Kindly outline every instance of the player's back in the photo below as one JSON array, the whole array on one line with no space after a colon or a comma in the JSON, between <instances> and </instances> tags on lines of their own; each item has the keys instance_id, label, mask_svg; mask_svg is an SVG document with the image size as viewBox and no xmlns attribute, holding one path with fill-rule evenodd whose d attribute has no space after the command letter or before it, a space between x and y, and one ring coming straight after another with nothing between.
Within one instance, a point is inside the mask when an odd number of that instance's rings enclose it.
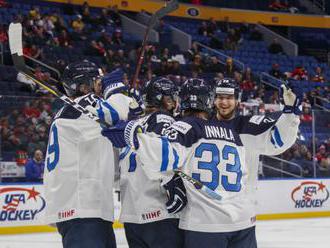
<instances>
[{"instance_id":1,"label":"player's back","mask_svg":"<svg viewBox=\"0 0 330 248\"><path fill-rule=\"evenodd\" d=\"M180 227L187 230L209 232L228 232L243 229L253 225L255 216L253 204L246 195L246 185L248 173L248 169L246 161L246 153L239 136L239 134L231 123L212 120L205 120L198 118L189 117L173 124L171 127L177 130L179 134L183 138L176 140L184 146L188 154L184 161L183 171L194 178L198 180L211 189L216 191L222 195L223 199L220 201L211 199L204 195L190 183L184 183L187 189L188 203L187 207L183 210L180 221Z\"/></svg>"},{"instance_id":2,"label":"player's back","mask_svg":"<svg viewBox=\"0 0 330 248\"><path fill-rule=\"evenodd\" d=\"M165 204L167 200L166 194L161 184L160 180L151 180L146 174L143 168L145 161L139 161L136 157L136 153L126 148L122 150L120 157L120 168L121 172L120 179L121 201L121 210L120 221L124 223L145 223L157 221L169 218L173 218L176 216L168 214ZM168 114L161 112L155 112L146 117L145 126L149 134L157 136L164 135L164 130L170 126L175 120Z\"/></svg>"},{"instance_id":3,"label":"player's back","mask_svg":"<svg viewBox=\"0 0 330 248\"><path fill-rule=\"evenodd\" d=\"M79 112L70 106L66 106L60 110L51 126L46 158L46 165L44 178L46 199L47 201L46 214L47 222L52 223L75 218L99 217L113 222L113 204L112 193L114 172L113 157L113 149L112 145L106 138L101 135L101 128L99 124L83 115ZM76 99L83 107L94 106L97 98L94 94L90 94L83 97Z\"/></svg>"}]
</instances>

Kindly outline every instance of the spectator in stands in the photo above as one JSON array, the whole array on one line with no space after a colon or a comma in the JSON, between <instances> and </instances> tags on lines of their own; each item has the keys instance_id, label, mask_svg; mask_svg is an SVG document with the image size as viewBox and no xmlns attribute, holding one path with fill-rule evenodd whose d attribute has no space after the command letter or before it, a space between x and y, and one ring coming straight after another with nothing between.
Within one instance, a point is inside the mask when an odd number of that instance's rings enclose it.
<instances>
[{"instance_id":1,"label":"spectator in stands","mask_svg":"<svg viewBox=\"0 0 330 248\"><path fill-rule=\"evenodd\" d=\"M224 67L217 58L216 56L213 56L209 58L209 60L206 65L205 72L215 73L222 72L224 71Z\"/></svg>"},{"instance_id":2,"label":"spectator in stands","mask_svg":"<svg viewBox=\"0 0 330 248\"><path fill-rule=\"evenodd\" d=\"M0 43L4 43L8 42L8 37L7 32L4 25L0 25Z\"/></svg>"},{"instance_id":3,"label":"spectator in stands","mask_svg":"<svg viewBox=\"0 0 330 248\"><path fill-rule=\"evenodd\" d=\"M38 48L36 45L32 45L30 51L30 57L31 57L35 59L41 60L42 56L42 49Z\"/></svg>"},{"instance_id":4,"label":"spectator in stands","mask_svg":"<svg viewBox=\"0 0 330 248\"><path fill-rule=\"evenodd\" d=\"M231 79L234 75L234 73L236 70L237 72L236 67L233 62L233 59L230 57L229 56L226 60L225 68L224 69L224 73L225 77L231 77Z\"/></svg>"},{"instance_id":5,"label":"spectator in stands","mask_svg":"<svg viewBox=\"0 0 330 248\"><path fill-rule=\"evenodd\" d=\"M204 67L203 63L202 58L200 55L196 55L193 61L190 66L191 71L196 72L199 74L203 72L204 71Z\"/></svg>"},{"instance_id":6,"label":"spectator in stands","mask_svg":"<svg viewBox=\"0 0 330 248\"><path fill-rule=\"evenodd\" d=\"M29 12L29 17L33 20L38 20L36 19L40 18L40 11L38 6L34 6Z\"/></svg>"},{"instance_id":7,"label":"spectator in stands","mask_svg":"<svg viewBox=\"0 0 330 248\"><path fill-rule=\"evenodd\" d=\"M252 74L251 68L249 67L248 67L243 74L242 81L240 84L240 88L244 91L249 93L250 92L254 90L256 84Z\"/></svg>"},{"instance_id":8,"label":"spectator in stands","mask_svg":"<svg viewBox=\"0 0 330 248\"><path fill-rule=\"evenodd\" d=\"M112 36L112 44L120 45L124 45L123 37L122 34L122 30L120 28L116 28Z\"/></svg>"},{"instance_id":9,"label":"spectator in stands","mask_svg":"<svg viewBox=\"0 0 330 248\"><path fill-rule=\"evenodd\" d=\"M321 163L322 159L326 159L327 157L327 152L326 147L323 143L318 149L318 151L316 155L316 159L318 163Z\"/></svg>"},{"instance_id":10,"label":"spectator in stands","mask_svg":"<svg viewBox=\"0 0 330 248\"><path fill-rule=\"evenodd\" d=\"M324 83L326 80L322 71L322 68L320 67L316 67L315 71L315 75L312 77L312 81L316 82L320 82Z\"/></svg>"},{"instance_id":11,"label":"spectator in stands","mask_svg":"<svg viewBox=\"0 0 330 248\"><path fill-rule=\"evenodd\" d=\"M238 31L234 29L230 29L227 36L228 40L229 50L233 50L236 51L238 47L238 43L240 39L240 34L236 32Z\"/></svg>"},{"instance_id":12,"label":"spectator in stands","mask_svg":"<svg viewBox=\"0 0 330 248\"><path fill-rule=\"evenodd\" d=\"M308 104L303 104L302 113L300 116L300 119L302 123L308 123L312 122L311 108L309 104L307 105Z\"/></svg>"},{"instance_id":13,"label":"spectator in stands","mask_svg":"<svg viewBox=\"0 0 330 248\"><path fill-rule=\"evenodd\" d=\"M109 14L112 21L115 25L115 26L120 27L121 27L121 18L118 11L118 7L119 6L115 5L113 7L108 9L108 16Z\"/></svg>"},{"instance_id":14,"label":"spectator in stands","mask_svg":"<svg viewBox=\"0 0 330 248\"><path fill-rule=\"evenodd\" d=\"M29 182L38 182L42 181L43 174L44 170L44 167L43 154L41 150L35 150L33 158L29 160L28 161L25 166L25 173L26 181Z\"/></svg>"},{"instance_id":15,"label":"spectator in stands","mask_svg":"<svg viewBox=\"0 0 330 248\"><path fill-rule=\"evenodd\" d=\"M174 59L175 60L171 60L173 61L173 65L170 71L170 74L175 75L179 75L179 76L183 75L183 73L181 69L179 61L178 61Z\"/></svg>"},{"instance_id":16,"label":"spectator in stands","mask_svg":"<svg viewBox=\"0 0 330 248\"><path fill-rule=\"evenodd\" d=\"M284 76L280 70L280 67L278 63L273 63L272 66L272 68L269 72L270 75L276 78L281 79L284 77Z\"/></svg>"},{"instance_id":17,"label":"spectator in stands","mask_svg":"<svg viewBox=\"0 0 330 248\"><path fill-rule=\"evenodd\" d=\"M130 66L130 64L129 64L127 56L125 54L123 49L119 49L116 53L115 51L114 59L114 63L116 67L120 67L127 68L127 70Z\"/></svg>"},{"instance_id":18,"label":"spectator in stands","mask_svg":"<svg viewBox=\"0 0 330 248\"><path fill-rule=\"evenodd\" d=\"M166 60L162 60L159 66L157 66L159 67L155 69L154 73L158 76L164 76L168 74L168 61Z\"/></svg>"},{"instance_id":19,"label":"spectator in stands","mask_svg":"<svg viewBox=\"0 0 330 248\"><path fill-rule=\"evenodd\" d=\"M85 25L82 19L82 16L81 15L77 15L75 20L73 21L71 26L72 26L74 32L79 33L79 34L83 33Z\"/></svg>"},{"instance_id":20,"label":"spectator in stands","mask_svg":"<svg viewBox=\"0 0 330 248\"><path fill-rule=\"evenodd\" d=\"M66 30L63 29L60 34L58 38L59 45L62 47L72 47L72 44L71 39L69 35Z\"/></svg>"},{"instance_id":21,"label":"spectator in stands","mask_svg":"<svg viewBox=\"0 0 330 248\"><path fill-rule=\"evenodd\" d=\"M273 11L288 11L288 6L280 1L281 0L273 0L269 6L269 9Z\"/></svg>"},{"instance_id":22,"label":"spectator in stands","mask_svg":"<svg viewBox=\"0 0 330 248\"><path fill-rule=\"evenodd\" d=\"M89 5L87 1L85 1L82 6L80 12L80 13L82 17L82 21L85 23L89 23L91 24L93 22L91 17L90 12Z\"/></svg>"},{"instance_id":23,"label":"spectator in stands","mask_svg":"<svg viewBox=\"0 0 330 248\"><path fill-rule=\"evenodd\" d=\"M98 39L97 41L102 42L102 44L106 47L104 48L109 48L111 46L112 42L112 38L109 34L105 29L102 29L101 31L101 35Z\"/></svg>"},{"instance_id":24,"label":"spectator in stands","mask_svg":"<svg viewBox=\"0 0 330 248\"><path fill-rule=\"evenodd\" d=\"M207 30L208 36L211 36L217 32L218 28L218 27L217 23L213 17L211 17L207 23Z\"/></svg>"},{"instance_id":25,"label":"spectator in stands","mask_svg":"<svg viewBox=\"0 0 330 248\"><path fill-rule=\"evenodd\" d=\"M206 37L209 36L207 23L208 22L204 21L200 24L202 25L198 28L198 34Z\"/></svg>"},{"instance_id":26,"label":"spectator in stands","mask_svg":"<svg viewBox=\"0 0 330 248\"><path fill-rule=\"evenodd\" d=\"M308 80L308 74L304 67L300 65L296 66L296 67L291 74L291 78L295 79L296 80Z\"/></svg>"},{"instance_id":27,"label":"spectator in stands","mask_svg":"<svg viewBox=\"0 0 330 248\"><path fill-rule=\"evenodd\" d=\"M193 60L195 56L200 54L200 50L198 45L197 42L193 41L195 42L192 42L191 47L188 51L188 56L192 62L192 60Z\"/></svg>"},{"instance_id":28,"label":"spectator in stands","mask_svg":"<svg viewBox=\"0 0 330 248\"><path fill-rule=\"evenodd\" d=\"M90 48L88 50L87 48L86 54L93 56L105 56L106 54L106 50L102 42L98 42L94 40L92 40L90 44Z\"/></svg>"},{"instance_id":29,"label":"spectator in stands","mask_svg":"<svg viewBox=\"0 0 330 248\"><path fill-rule=\"evenodd\" d=\"M163 60L169 60L171 58L169 49L166 47L164 47L160 55L160 59Z\"/></svg>"},{"instance_id":30,"label":"spectator in stands","mask_svg":"<svg viewBox=\"0 0 330 248\"><path fill-rule=\"evenodd\" d=\"M274 38L272 43L270 45L268 51L273 54L283 54L284 52L283 53L283 48L281 44L279 43L277 38Z\"/></svg>"},{"instance_id":31,"label":"spectator in stands","mask_svg":"<svg viewBox=\"0 0 330 248\"><path fill-rule=\"evenodd\" d=\"M97 18L96 23L101 25L103 26L112 25L110 24L114 21L111 20L111 16L109 15L108 10L107 8L103 8L101 12L101 15Z\"/></svg>"}]
</instances>

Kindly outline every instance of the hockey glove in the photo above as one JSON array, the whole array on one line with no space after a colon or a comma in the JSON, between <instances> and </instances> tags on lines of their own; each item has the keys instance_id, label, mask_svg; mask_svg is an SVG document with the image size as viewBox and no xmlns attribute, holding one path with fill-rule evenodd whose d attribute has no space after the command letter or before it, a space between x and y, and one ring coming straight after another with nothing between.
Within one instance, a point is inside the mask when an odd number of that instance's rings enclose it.
<instances>
[{"instance_id":1,"label":"hockey glove","mask_svg":"<svg viewBox=\"0 0 330 248\"><path fill-rule=\"evenodd\" d=\"M120 122L115 126L107 129L103 129L102 131L102 135L106 137L112 142L114 147L121 148L128 146L134 149L138 149L139 145L137 135L137 133L142 132L143 132L143 130L142 126L139 121L131 121L127 122Z\"/></svg>"},{"instance_id":2,"label":"hockey glove","mask_svg":"<svg viewBox=\"0 0 330 248\"><path fill-rule=\"evenodd\" d=\"M298 92L296 93L293 92L292 89L283 84L282 83L281 87L283 95L284 107L283 112L286 113L293 113L297 115L301 114L300 106L301 106L302 97Z\"/></svg>"},{"instance_id":3,"label":"hockey glove","mask_svg":"<svg viewBox=\"0 0 330 248\"><path fill-rule=\"evenodd\" d=\"M129 96L135 101L132 101L129 107L129 115L128 117L130 120L135 119L139 117L144 114L145 107L143 101L142 97L140 95L139 91L133 88L129 90Z\"/></svg>"},{"instance_id":4,"label":"hockey glove","mask_svg":"<svg viewBox=\"0 0 330 248\"><path fill-rule=\"evenodd\" d=\"M167 193L168 197L168 201L166 202L166 206L168 213L173 214L177 213L184 209L184 208L187 204L187 200L186 191L184 184L181 177L177 175L174 175L172 179L164 185L163 186L165 189Z\"/></svg>"}]
</instances>

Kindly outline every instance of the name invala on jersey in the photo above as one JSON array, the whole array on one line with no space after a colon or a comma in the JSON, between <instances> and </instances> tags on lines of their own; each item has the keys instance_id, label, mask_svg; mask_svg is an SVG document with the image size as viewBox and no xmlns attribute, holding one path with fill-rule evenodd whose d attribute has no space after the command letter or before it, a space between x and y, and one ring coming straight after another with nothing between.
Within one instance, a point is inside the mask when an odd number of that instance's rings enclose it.
<instances>
[{"instance_id":1,"label":"name invala on jersey","mask_svg":"<svg viewBox=\"0 0 330 248\"><path fill-rule=\"evenodd\" d=\"M222 127L216 126L205 126L206 139L207 138L224 139L228 141L236 142L233 134L231 130Z\"/></svg>"}]
</instances>

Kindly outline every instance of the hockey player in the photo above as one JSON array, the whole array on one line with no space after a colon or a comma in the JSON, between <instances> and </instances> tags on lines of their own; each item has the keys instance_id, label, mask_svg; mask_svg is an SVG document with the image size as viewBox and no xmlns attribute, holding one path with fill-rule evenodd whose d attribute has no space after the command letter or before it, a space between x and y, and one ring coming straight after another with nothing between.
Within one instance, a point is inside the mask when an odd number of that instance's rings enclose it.
<instances>
[{"instance_id":1,"label":"hockey player","mask_svg":"<svg viewBox=\"0 0 330 248\"><path fill-rule=\"evenodd\" d=\"M141 165L146 162L143 160L136 160L136 153L127 146L121 151L119 166L121 171L120 176L121 207L120 222L124 223L125 232L129 247L142 248L165 247L178 248L183 246L183 234L182 230L178 229L178 217L176 214L184 208L186 204L186 191L181 178L177 176L169 175L169 179L164 182L149 179ZM175 97L177 94L174 83L167 78L157 77L148 82L145 88L145 93L146 114L143 123L147 133L158 136L163 135L165 131L174 121L172 115L176 106Z\"/></svg>"},{"instance_id":2,"label":"hockey player","mask_svg":"<svg viewBox=\"0 0 330 248\"><path fill-rule=\"evenodd\" d=\"M102 136L100 124L88 118L68 104L58 112L51 126L47 150L44 180L45 190L45 196L47 204L45 211L47 224L55 223L62 238L63 248L88 248L92 247L99 248L109 248L116 247L115 237L112 226L114 211L113 202L114 160L112 144L106 138ZM125 96L113 97L107 102L102 101L94 93L89 93L92 85L97 83L103 76L100 69L94 64L86 61L70 64L64 71L62 80L66 94L82 106L98 115L101 119L109 124L115 124L121 119L127 119L130 100Z\"/></svg>"},{"instance_id":3,"label":"hockey player","mask_svg":"<svg viewBox=\"0 0 330 248\"><path fill-rule=\"evenodd\" d=\"M256 182L257 171L251 163L258 161L259 154L274 155L282 153L295 142L300 118L296 115L299 102L295 94L283 86L284 109L279 115L246 117L242 116L235 117L235 109L237 105L237 89L230 80L226 79L219 82L216 88L216 98L231 98L230 104L217 103L219 120L215 119L207 120L207 89L202 81L189 80L182 87L181 106L184 111L184 116L189 116L177 122L173 123L167 132L167 140L151 136L145 133L137 133L140 122L131 123L125 129L125 142L136 148L137 158L146 161L144 165L153 165L149 169L156 173L173 169L173 167L179 167L187 174L200 181L211 189L221 194L223 198L221 201L212 200L204 196L190 184L185 184L187 190L188 204L180 218L180 228L185 229L185 242L184 247L214 247L235 248L242 247L253 248L257 246L255 235L255 201L254 197L255 185L248 185Z\"/></svg>"}]
</instances>

